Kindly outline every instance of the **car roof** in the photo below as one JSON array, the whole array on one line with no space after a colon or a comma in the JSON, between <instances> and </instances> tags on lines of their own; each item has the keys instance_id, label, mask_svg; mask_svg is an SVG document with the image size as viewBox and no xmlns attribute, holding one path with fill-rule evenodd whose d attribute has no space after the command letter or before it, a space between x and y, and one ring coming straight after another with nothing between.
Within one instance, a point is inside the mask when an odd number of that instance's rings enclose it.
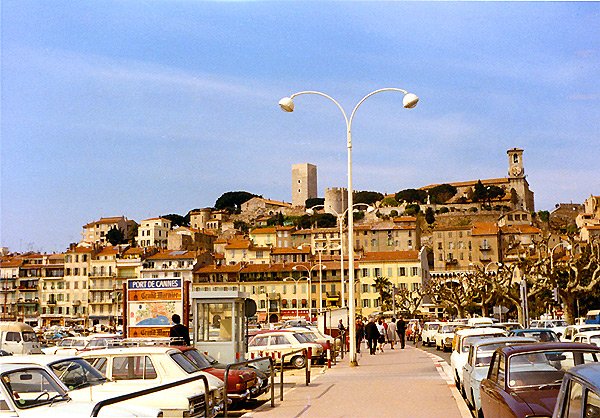
<instances>
[{"instance_id":1,"label":"car roof","mask_svg":"<svg viewBox=\"0 0 600 418\"><path fill-rule=\"evenodd\" d=\"M501 328L489 327L479 327L477 328L469 328L463 329L456 331L456 334L460 336L470 336L483 335L499 333L506 333L506 330Z\"/></svg>"},{"instance_id":2,"label":"car roof","mask_svg":"<svg viewBox=\"0 0 600 418\"><path fill-rule=\"evenodd\" d=\"M173 347L169 346L130 346L126 347L120 347L101 349L89 351L81 351L81 357L97 357L103 355L137 354L162 354L169 353L172 351L179 352L179 350Z\"/></svg>"},{"instance_id":3,"label":"car roof","mask_svg":"<svg viewBox=\"0 0 600 418\"><path fill-rule=\"evenodd\" d=\"M7 363L20 363L18 364L29 363L47 365L51 364L57 361L72 360L83 360L80 356L51 355L38 354L34 354L32 355L18 355L8 356L0 358L0 362Z\"/></svg>"},{"instance_id":4,"label":"car roof","mask_svg":"<svg viewBox=\"0 0 600 418\"><path fill-rule=\"evenodd\" d=\"M516 329L509 331L511 332L518 333L537 332L541 332L543 331L555 333L555 332L553 329L549 328L526 328L522 329Z\"/></svg>"},{"instance_id":5,"label":"car roof","mask_svg":"<svg viewBox=\"0 0 600 418\"><path fill-rule=\"evenodd\" d=\"M537 343L522 345L516 345L499 348L504 354L509 355L531 352L555 350L580 350L600 352L600 347L590 344L567 342L539 342Z\"/></svg>"},{"instance_id":6,"label":"car roof","mask_svg":"<svg viewBox=\"0 0 600 418\"><path fill-rule=\"evenodd\" d=\"M476 347L495 344L499 343L510 342L524 343L533 342L538 342L536 339L529 337L507 336L509 337L501 337L487 338L475 341L471 346Z\"/></svg>"},{"instance_id":7,"label":"car roof","mask_svg":"<svg viewBox=\"0 0 600 418\"><path fill-rule=\"evenodd\" d=\"M600 363L587 363L573 367L566 372L577 377L582 380L586 382L591 386L597 391L600 386Z\"/></svg>"},{"instance_id":8,"label":"car roof","mask_svg":"<svg viewBox=\"0 0 600 418\"><path fill-rule=\"evenodd\" d=\"M600 329L595 330L581 331L575 334L575 336L586 336L588 337L596 335L600 335Z\"/></svg>"},{"instance_id":9,"label":"car roof","mask_svg":"<svg viewBox=\"0 0 600 418\"><path fill-rule=\"evenodd\" d=\"M17 363L4 363L0 362L0 372L8 372L25 368L32 367L38 367L44 368L44 366L39 365L36 363L29 362Z\"/></svg>"}]
</instances>

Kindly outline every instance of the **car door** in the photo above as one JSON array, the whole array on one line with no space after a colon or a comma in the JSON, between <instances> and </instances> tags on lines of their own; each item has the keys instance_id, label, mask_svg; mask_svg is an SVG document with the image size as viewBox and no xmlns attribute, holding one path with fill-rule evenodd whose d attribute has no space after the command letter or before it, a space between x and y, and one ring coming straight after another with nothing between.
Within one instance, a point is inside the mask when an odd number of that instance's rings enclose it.
<instances>
[{"instance_id":1,"label":"car door","mask_svg":"<svg viewBox=\"0 0 600 418\"><path fill-rule=\"evenodd\" d=\"M282 356L288 353L293 350L292 343L287 339L288 335L283 335L279 334L270 336L269 343L269 350L278 354ZM289 356L283 360L287 361L290 360Z\"/></svg>"},{"instance_id":2,"label":"car door","mask_svg":"<svg viewBox=\"0 0 600 418\"><path fill-rule=\"evenodd\" d=\"M464 365L463 378L463 387L464 387L467 400L472 403L474 401L471 396L471 379L474 368L474 361L476 350L475 346L471 345L469 348L469 352L466 364Z\"/></svg>"},{"instance_id":3,"label":"car door","mask_svg":"<svg viewBox=\"0 0 600 418\"><path fill-rule=\"evenodd\" d=\"M497 417L500 409L499 405L502 401L499 391L504 389L504 372L500 373L500 362L502 355L497 352L493 354L493 355L488 374L488 377L482 381L480 394L482 411L485 417Z\"/></svg>"}]
</instances>

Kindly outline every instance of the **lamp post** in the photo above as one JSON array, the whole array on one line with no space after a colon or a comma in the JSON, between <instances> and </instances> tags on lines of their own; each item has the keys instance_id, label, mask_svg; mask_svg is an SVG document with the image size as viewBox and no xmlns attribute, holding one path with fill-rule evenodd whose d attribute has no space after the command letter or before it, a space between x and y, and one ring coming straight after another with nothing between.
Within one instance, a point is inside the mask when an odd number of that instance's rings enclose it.
<instances>
[{"instance_id":1,"label":"lamp post","mask_svg":"<svg viewBox=\"0 0 600 418\"><path fill-rule=\"evenodd\" d=\"M348 207L346 210L339 214L335 209L331 208L330 209L334 214L337 218L339 224L340 244L340 250L341 258L340 256L341 279L341 306L343 309L346 305L345 300L345 283L344 260L343 231L343 220L347 213L350 208ZM353 209L354 208L362 206L366 206L367 212L371 213L374 209L373 207L365 203L357 203L353 205ZM316 205L306 211L310 214L314 213L314 208L324 208L324 205ZM350 237L348 238L349 244L354 239Z\"/></svg>"},{"instance_id":2,"label":"lamp post","mask_svg":"<svg viewBox=\"0 0 600 418\"><path fill-rule=\"evenodd\" d=\"M555 245L550 252L551 269L551 273L555 272L554 271L553 258L553 254L556 248L563 246L564 246L569 252L572 248L571 244L570 244L565 241L561 241L561 242Z\"/></svg>"},{"instance_id":3,"label":"lamp post","mask_svg":"<svg viewBox=\"0 0 600 418\"><path fill-rule=\"evenodd\" d=\"M374 91L363 97L354 107L349 118L343 108L337 101L327 94L317 91L303 91L295 93L288 97L283 98L278 102L283 111L290 112L294 111L294 104L293 99L299 95L310 94L318 95L330 100L338 107L344 118L346 125L347 163L348 192L348 207L353 207L352 165L352 137L351 130L353 121L357 110L366 99L376 94L387 91L394 91L403 93L403 106L406 108L414 108L417 104L419 100L417 96L402 89L396 88L383 88ZM350 326L350 352L349 361L351 366L357 366L356 337L356 330L354 325L355 319L355 303L354 296L355 292L354 273L354 247L352 242L348 247L349 265L349 315L352 326ZM353 240L353 217L349 216L348 221L348 236Z\"/></svg>"},{"instance_id":4,"label":"lamp post","mask_svg":"<svg viewBox=\"0 0 600 418\"><path fill-rule=\"evenodd\" d=\"M312 272L316 267L320 267L320 270L325 269L326 269L326 266L325 266L320 263L309 268L301 264L296 265L292 267L292 271L297 271L298 268L302 268L306 270L308 274L309 290L308 288L309 300L309 320L312 320L312 288L311 290L312 282Z\"/></svg>"},{"instance_id":5,"label":"lamp post","mask_svg":"<svg viewBox=\"0 0 600 418\"><path fill-rule=\"evenodd\" d=\"M291 280L294 282L296 292L296 309L297 313L296 318L299 318L299 300L298 293L299 295L298 283L304 279L309 281L310 283L310 278L303 276L297 279L294 278L290 276L283 279L284 282Z\"/></svg>"}]
</instances>

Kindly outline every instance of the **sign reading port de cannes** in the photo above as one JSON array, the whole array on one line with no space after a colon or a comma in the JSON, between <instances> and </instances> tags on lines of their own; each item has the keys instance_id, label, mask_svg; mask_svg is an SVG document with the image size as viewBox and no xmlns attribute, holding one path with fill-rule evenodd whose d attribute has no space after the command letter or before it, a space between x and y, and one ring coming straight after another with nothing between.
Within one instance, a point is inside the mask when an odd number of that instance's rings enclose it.
<instances>
[{"instance_id":1,"label":"sign reading port de cannes","mask_svg":"<svg viewBox=\"0 0 600 418\"><path fill-rule=\"evenodd\" d=\"M168 337L171 324L171 316L176 313L183 317L183 281L179 278L154 278L150 279L128 279L127 288L128 322L128 337Z\"/></svg>"}]
</instances>

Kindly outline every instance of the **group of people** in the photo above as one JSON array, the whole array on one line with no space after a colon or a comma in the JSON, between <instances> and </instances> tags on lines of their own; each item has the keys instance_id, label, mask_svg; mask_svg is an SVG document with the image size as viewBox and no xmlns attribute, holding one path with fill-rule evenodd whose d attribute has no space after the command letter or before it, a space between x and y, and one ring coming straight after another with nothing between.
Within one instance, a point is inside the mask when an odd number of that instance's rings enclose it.
<instances>
[{"instance_id":1,"label":"group of people","mask_svg":"<svg viewBox=\"0 0 600 418\"><path fill-rule=\"evenodd\" d=\"M406 332L408 324L401 315L397 321L394 317L388 323L382 318L375 319L375 317L359 319L356 320L356 350L359 354L362 341L366 340L367 346L371 355L375 355L377 351L384 352L385 344L389 344L392 351L399 340L401 350L405 348ZM418 343L421 329L419 322L412 326L414 339Z\"/></svg>"}]
</instances>

